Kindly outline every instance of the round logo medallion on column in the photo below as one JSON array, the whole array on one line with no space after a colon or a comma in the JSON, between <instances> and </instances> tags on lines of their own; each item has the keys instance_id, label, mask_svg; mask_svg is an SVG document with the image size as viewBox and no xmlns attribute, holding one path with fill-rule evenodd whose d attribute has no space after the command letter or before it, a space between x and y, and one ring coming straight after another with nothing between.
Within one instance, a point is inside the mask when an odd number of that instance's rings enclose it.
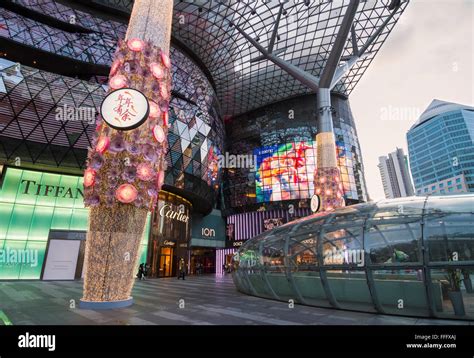
<instances>
[{"instance_id":1,"label":"round logo medallion on column","mask_svg":"<svg viewBox=\"0 0 474 358\"><path fill-rule=\"evenodd\" d=\"M121 88L108 94L102 102L100 111L103 119L111 128L124 131L133 129L138 127L145 122L149 114L150 108L148 100L144 94L137 90L129 88Z\"/></svg>"},{"instance_id":2,"label":"round logo medallion on column","mask_svg":"<svg viewBox=\"0 0 474 358\"><path fill-rule=\"evenodd\" d=\"M311 209L313 213L315 213L319 211L321 203L320 198L319 196L315 194L315 195L312 196L310 204Z\"/></svg>"}]
</instances>

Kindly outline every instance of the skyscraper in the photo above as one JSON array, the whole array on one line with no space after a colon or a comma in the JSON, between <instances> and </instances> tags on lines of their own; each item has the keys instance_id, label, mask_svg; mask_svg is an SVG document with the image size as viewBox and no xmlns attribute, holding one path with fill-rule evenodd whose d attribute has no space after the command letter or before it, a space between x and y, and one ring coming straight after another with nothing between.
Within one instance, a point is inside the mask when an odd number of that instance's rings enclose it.
<instances>
[{"instance_id":1,"label":"skyscraper","mask_svg":"<svg viewBox=\"0 0 474 358\"><path fill-rule=\"evenodd\" d=\"M378 166L380 171L386 198L394 198L410 196L414 195L413 187L411 181L408 168L407 158L402 149L397 148L396 151L389 153L388 156L383 156L379 157L379 164Z\"/></svg>"},{"instance_id":2,"label":"skyscraper","mask_svg":"<svg viewBox=\"0 0 474 358\"><path fill-rule=\"evenodd\" d=\"M410 129L407 134L408 148L410 160L410 166L417 195L430 194L451 194L465 192L474 192L474 108L469 106L437 100L434 99L418 120Z\"/></svg>"}]
</instances>

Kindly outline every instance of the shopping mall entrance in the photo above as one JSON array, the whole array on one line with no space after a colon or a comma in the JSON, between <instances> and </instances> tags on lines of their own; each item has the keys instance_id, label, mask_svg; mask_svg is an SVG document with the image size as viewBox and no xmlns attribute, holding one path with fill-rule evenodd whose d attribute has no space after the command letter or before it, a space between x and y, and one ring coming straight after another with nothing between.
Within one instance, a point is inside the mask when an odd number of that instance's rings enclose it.
<instances>
[{"instance_id":1,"label":"shopping mall entrance","mask_svg":"<svg viewBox=\"0 0 474 358\"><path fill-rule=\"evenodd\" d=\"M178 272L178 262L182 257L188 266L188 244L190 240L190 221L192 206L187 200L171 193L161 190L159 200L156 210L152 213L152 227L148 245L147 262L149 265L148 278L171 277L176 277Z\"/></svg>"},{"instance_id":2,"label":"shopping mall entrance","mask_svg":"<svg viewBox=\"0 0 474 358\"><path fill-rule=\"evenodd\" d=\"M214 248L192 248L190 258L190 274L216 274L215 259L216 257Z\"/></svg>"}]
</instances>

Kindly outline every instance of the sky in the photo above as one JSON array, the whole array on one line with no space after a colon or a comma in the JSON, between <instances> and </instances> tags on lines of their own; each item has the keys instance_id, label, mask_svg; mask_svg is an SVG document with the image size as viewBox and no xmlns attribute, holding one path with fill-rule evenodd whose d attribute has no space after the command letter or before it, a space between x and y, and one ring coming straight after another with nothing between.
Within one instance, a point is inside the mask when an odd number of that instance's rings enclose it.
<instances>
[{"instance_id":1,"label":"sky","mask_svg":"<svg viewBox=\"0 0 474 358\"><path fill-rule=\"evenodd\" d=\"M350 97L351 108L355 119L363 157L367 186L371 200L384 198L383 186L377 165L379 157L401 147L407 155L406 132L434 99L474 106L474 0L411 0L405 11L375 58L355 88Z\"/></svg>"}]
</instances>

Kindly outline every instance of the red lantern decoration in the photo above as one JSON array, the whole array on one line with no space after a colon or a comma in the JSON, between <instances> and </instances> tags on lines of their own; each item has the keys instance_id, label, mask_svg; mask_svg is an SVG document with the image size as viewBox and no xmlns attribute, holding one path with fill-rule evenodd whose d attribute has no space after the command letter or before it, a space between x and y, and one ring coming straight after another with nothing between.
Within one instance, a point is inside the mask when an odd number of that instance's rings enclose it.
<instances>
[{"instance_id":1,"label":"red lantern decoration","mask_svg":"<svg viewBox=\"0 0 474 358\"><path fill-rule=\"evenodd\" d=\"M84 175L84 187L89 187L94 185L95 183L96 171L90 168L89 168L85 170Z\"/></svg>"},{"instance_id":2,"label":"red lantern decoration","mask_svg":"<svg viewBox=\"0 0 474 358\"><path fill-rule=\"evenodd\" d=\"M127 86L127 80L125 76L121 75L118 75L113 77L109 79L109 86L113 89L119 89Z\"/></svg>"},{"instance_id":3,"label":"red lantern decoration","mask_svg":"<svg viewBox=\"0 0 474 358\"><path fill-rule=\"evenodd\" d=\"M109 138L105 136L102 136L98 139L96 147L96 152L98 152L101 154L102 154L108 149L110 144L110 140Z\"/></svg>"},{"instance_id":4,"label":"red lantern decoration","mask_svg":"<svg viewBox=\"0 0 474 358\"><path fill-rule=\"evenodd\" d=\"M144 42L141 40L137 38L133 38L133 39L128 40L127 44L130 50L136 52L137 52L141 51L144 47Z\"/></svg>"},{"instance_id":5,"label":"red lantern decoration","mask_svg":"<svg viewBox=\"0 0 474 358\"><path fill-rule=\"evenodd\" d=\"M123 203L127 204L132 202L137 198L138 192L136 188L133 185L129 184L123 184L116 190L116 194L115 196L117 200Z\"/></svg>"},{"instance_id":6,"label":"red lantern decoration","mask_svg":"<svg viewBox=\"0 0 474 358\"><path fill-rule=\"evenodd\" d=\"M165 67L169 69L170 67L171 69L171 62L169 57L165 52L161 52L161 59Z\"/></svg>"},{"instance_id":7,"label":"red lantern decoration","mask_svg":"<svg viewBox=\"0 0 474 358\"><path fill-rule=\"evenodd\" d=\"M149 116L152 118L157 118L160 114L161 111L160 110L159 106L154 102L150 100L149 101L149 109L150 107Z\"/></svg>"},{"instance_id":8,"label":"red lantern decoration","mask_svg":"<svg viewBox=\"0 0 474 358\"><path fill-rule=\"evenodd\" d=\"M155 139L156 139L158 143L162 143L165 139L165 134L161 126L157 125L155 125L153 129L153 135Z\"/></svg>"},{"instance_id":9,"label":"red lantern decoration","mask_svg":"<svg viewBox=\"0 0 474 358\"><path fill-rule=\"evenodd\" d=\"M149 67L150 67L150 70L155 78L159 80L161 80L164 76L164 72L160 64L156 63L157 62L152 62Z\"/></svg>"}]
</instances>

